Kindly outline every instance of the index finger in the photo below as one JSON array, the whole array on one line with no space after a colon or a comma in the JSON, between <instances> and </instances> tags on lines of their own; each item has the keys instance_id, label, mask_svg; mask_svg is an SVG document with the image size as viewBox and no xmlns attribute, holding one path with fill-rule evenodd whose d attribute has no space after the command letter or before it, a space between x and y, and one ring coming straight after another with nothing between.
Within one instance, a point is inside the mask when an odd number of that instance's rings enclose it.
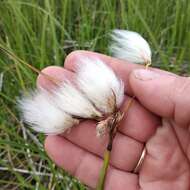
<instances>
[{"instance_id":1,"label":"index finger","mask_svg":"<svg viewBox=\"0 0 190 190\"><path fill-rule=\"evenodd\" d=\"M71 71L74 72L78 69L77 68L78 61L81 56L84 57L86 56L90 58L98 58L104 62L111 67L119 78L121 78L124 83L125 87L125 92L127 92L127 94L132 95L132 92L129 83L129 75L133 69L143 68L143 66L141 65L136 64L132 64L123 60L120 60L106 55L94 52L88 51L78 50L71 53L66 57L65 61L64 66L66 69Z\"/></svg>"},{"instance_id":2,"label":"index finger","mask_svg":"<svg viewBox=\"0 0 190 190\"><path fill-rule=\"evenodd\" d=\"M64 67L68 70L75 72L77 68L77 63L79 59L80 56L85 57L85 56L93 58L98 58L104 62L112 68L118 77L120 77L124 83L125 89L125 93L127 93L129 95L134 95L131 87L129 81L129 76L132 71L136 69L145 68L145 66L141 64L136 64L128 62L127 61L112 57L99 53L88 51L81 50L77 50L72 52L66 57ZM155 68L151 68L151 67L148 69L153 70L159 73L166 73L171 75L172 73Z\"/></svg>"}]
</instances>

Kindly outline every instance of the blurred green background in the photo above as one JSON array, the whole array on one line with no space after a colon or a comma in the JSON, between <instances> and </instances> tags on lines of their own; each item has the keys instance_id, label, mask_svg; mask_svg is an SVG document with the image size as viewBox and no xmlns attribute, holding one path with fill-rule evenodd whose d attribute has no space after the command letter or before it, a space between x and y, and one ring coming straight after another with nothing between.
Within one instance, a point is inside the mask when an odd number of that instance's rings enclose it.
<instances>
[{"instance_id":1,"label":"blurred green background","mask_svg":"<svg viewBox=\"0 0 190 190\"><path fill-rule=\"evenodd\" d=\"M153 65L157 67L183 75L188 75L190 72L190 0L80 0L0 0L0 47L7 49L10 53L14 53L19 58L39 69L41 69L49 65L58 65L63 66L65 57L69 52L79 49L84 49L108 54L109 34L112 29L117 28L132 30L139 32L146 38L151 45L153 53ZM31 189L40 190L53 189L57 190L62 189L67 190L72 189L77 190L86 188L65 172L54 165L48 158L43 149L43 135L37 134L25 127L19 119L19 115L16 106L16 99L22 92L35 86L35 80L37 75L29 68L19 62L19 60L11 56L0 50L0 189L19 190Z\"/></svg>"}]
</instances>

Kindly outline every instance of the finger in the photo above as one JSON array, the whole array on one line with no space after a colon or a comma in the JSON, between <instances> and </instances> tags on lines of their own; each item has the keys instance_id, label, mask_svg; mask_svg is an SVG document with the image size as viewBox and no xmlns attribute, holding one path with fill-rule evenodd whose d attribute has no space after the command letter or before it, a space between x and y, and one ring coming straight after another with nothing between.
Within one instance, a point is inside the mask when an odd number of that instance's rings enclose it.
<instances>
[{"instance_id":1,"label":"finger","mask_svg":"<svg viewBox=\"0 0 190 190\"><path fill-rule=\"evenodd\" d=\"M126 171L132 171L135 167L138 161L143 149L144 145L141 143L131 138L121 134L122 133L117 133L113 143L113 148L111 154L111 159L110 164L116 168ZM99 138L96 135L96 124L90 121L84 121L86 122L82 122L78 127L72 128L70 132L64 134L64 137L73 143L90 152L102 158L103 158L103 156L107 146L108 140L107 136Z\"/></svg>"},{"instance_id":2,"label":"finger","mask_svg":"<svg viewBox=\"0 0 190 190\"><path fill-rule=\"evenodd\" d=\"M144 161L142 168L140 172L140 185L142 189L153 189L157 190L162 189L183 189L185 190L190 188L189 176L190 178L189 166L187 158L181 148L176 137L174 130L170 123L168 121L164 120L162 127L158 128L157 132L148 142L146 146L147 150L147 154Z\"/></svg>"},{"instance_id":3,"label":"finger","mask_svg":"<svg viewBox=\"0 0 190 190\"><path fill-rule=\"evenodd\" d=\"M145 142L154 134L157 127L158 126L160 125L160 118L159 118L149 111L143 107L135 98L132 102L132 103L127 111L124 116L120 124L119 131L124 134L140 142ZM127 96L126 97L123 104L121 108L121 111L124 111L127 106L132 99Z\"/></svg>"},{"instance_id":4,"label":"finger","mask_svg":"<svg viewBox=\"0 0 190 190\"><path fill-rule=\"evenodd\" d=\"M95 188L98 180L98 178L103 161L99 158L80 148L70 142L59 136L48 136L46 139L45 144L45 148L48 154L53 161L59 166L63 168L75 176L84 183L92 188ZM106 176L105 190L123 190L123 188L127 187L131 190L137 190L138 188L138 180L137 175L124 172L111 167L110 166L108 173L107 178Z\"/></svg>"},{"instance_id":5,"label":"finger","mask_svg":"<svg viewBox=\"0 0 190 190\"><path fill-rule=\"evenodd\" d=\"M123 80L125 87L125 92L127 88L127 91L129 95L131 91L130 88L128 81L128 78L130 71L136 68L141 68L141 66L133 64L126 64L126 62L125 61L116 59L102 54L87 51L83 51L79 50L71 53L66 57L64 66L65 68L74 72L76 71L77 67L76 68L79 59L80 59L81 56L85 56L94 58L98 58L102 60L112 68L119 77Z\"/></svg>"},{"instance_id":6,"label":"finger","mask_svg":"<svg viewBox=\"0 0 190 190\"><path fill-rule=\"evenodd\" d=\"M146 142L154 133L156 129L156 126L159 125L159 119L155 115L148 111L143 107L135 100L133 102L120 125L119 130L122 133L138 141L142 142ZM55 66L51 66L46 68L42 70L42 72L56 79L63 80L67 79L68 80L74 80L75 76L75 74L63 68ZM48 80L45 76L41 75L40 74L37 80L37 86L41 86L47 89L51 89L53 86L52 82ZM124 109L127 105L130 99L127 95L126 99L121 109Z\"/></svg>"},{"instance_id":7,"label":"finger","mask_svg":"<svg viewBox=\"0 0 190 190\"><path fill-rule=\"evenodd\" d=\"M176 75L162 74L148 70L140 69L135 71L131 73L130 79L130 83L132 88L135 95L143 105L151 111L161 116L166 117L173 118L177 124L185 126L189 124L190 120L190 106L187 106L190 104L190 100L188 95L190 94L190 78L180 77Z\"/></svg>"},{"instance_id":8,"label":"finger","mask_svg":"<svg viewBox=\"0 0 190 190\"><path fill-rule=\"evenodd\" d=\"M59 82L61 81L68 80L73 81L74 79L74 73L63 68L58 66L49 66L45 68L40 72L44 73L38 75L36 84L37 84L38 87L42 87L46 89L51 89L55 87L55 83L52 82L46 75L48 75L49 76L54 79ZM44 75L43 74L47 74L45 75Z\"/></svg>"},{"instance_id":9,"label":"finger","mask_svg":"<svg viewBox=\"0 0 190 190\"><path fill-rule=\"evenodd\" d=\"M126 91L128 95L133 95L129 82L129 76L132 70L137 69L144 68L144 66L143 65L135 64L130 63L123 60L118 59L102 54L94 52L79 50L78 50L71 53L67 56L65 60L64 67L69 70L75 72L76 70L76 66L78 61L81 56L85 56L94 58L98 58L102 60L112 68L117 75L118 76L123 80L125 87L125 93ZM157 69L153 69L156 70L158 72L164 73L168 73L167 72Z\"/></svg>"}]
</instances>

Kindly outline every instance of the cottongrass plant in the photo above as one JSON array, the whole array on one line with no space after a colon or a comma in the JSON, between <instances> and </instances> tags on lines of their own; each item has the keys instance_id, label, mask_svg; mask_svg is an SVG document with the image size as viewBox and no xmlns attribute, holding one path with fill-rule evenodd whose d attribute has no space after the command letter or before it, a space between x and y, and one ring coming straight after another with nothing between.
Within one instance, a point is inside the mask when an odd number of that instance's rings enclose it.
<instances>
[{"instance_id":1,"label":"cottongrass plant","mask_svg":"<svg viewBox=\"0 0 190 190\"><path fill-rule=\"evenodd\" d=\"M111 35L112 41L112 43L110 47L110 51L113 56L118 58L121 59L125 60L129 62L134 63L144 64L148 66L151 64L151 51L150 47L148 43L139 33L131 31L126 30L114 29Z\"/></svg>"},{"instance_id":2,"label":"cottongrass plant","mask_svg":"<svg viewBox=\"0 0 190 190\"><path fill-rule=\"evenodd\" d=\"M99 190L103 190L111 153L113 141L117 131L118 126L124 115L128 110L134 97L129 102L123 112L119 111L124 99L124 86L123 82L114 72L114 71L101 60L97 58L79 57L76 75L76 79L75 83L68 81L55 82L56 86L52 89L45 89L40 87L26 96L24 96L17 102L21 111L22 119L36 131L51 135L54 134L60 134L68 130L79 123L81 119L91 119L97 121L96 133L99 138L107 134L109 135L107 149L105 150L103 166L100 172L98 183L96 189ZM112 44L110 49L113 55L118 58L123 59L129 62L144 64L148 67L151 62L151 51L149 46L145 39L137 33L129 31L116 29L112 32ZM52 82L56 81L51 79Z\"/></svg>"},{"instance_id":3,"label":"cottongrass plant","mask_svg":"<svg viewBox=\"0 0 190 190\"><path fill-rule=\"evenodd\" d=\"M99 122L98 126L97 135L101 136L101 127L105 128L106 122L108 118L116 116L116 113L119 109L124 97L124 87L123 83L108 66L99 59L85 58L80 58L77 75L76 84L66 81L59 83L56 87L51 90L40 88L26 96L24 96L18 101L22 114L23 121L31 126L34 130L48 134L59 134L70 128L79 122L79 119L91 119L95 120ZM105 125L101 125L104 123Z\"/></svg>"}]
</instances>

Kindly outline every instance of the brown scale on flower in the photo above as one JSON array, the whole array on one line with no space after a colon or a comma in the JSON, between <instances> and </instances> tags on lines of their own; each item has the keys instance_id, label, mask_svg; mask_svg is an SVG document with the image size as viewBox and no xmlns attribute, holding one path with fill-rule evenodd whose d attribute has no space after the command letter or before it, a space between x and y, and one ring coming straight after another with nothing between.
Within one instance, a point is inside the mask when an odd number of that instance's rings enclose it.
<instances>
[{"instance_id":1,"label":"brown scale on flower","mask_svg":"<svg viewBox=\"0 0 190 190\"><path fill-rule=\"evenodd\" d=\"M108 117L106 119L99 122L96 128L98 138L99 137L101 137L105 135L105 134L109 134L109 145L108 143L109 150L112 145L113 140L116 134L118 126L124 115L124 113L122 113L119 111L118 111L114 113Z\"/></svg>"},{"instance_id":2,"label":"brown scale on flower","mask_svg":"<svg viewBox=\"0 0 190 190\"><path fill-rule=\"evenodd\" d=\"M99 122L96 128L98 138L99 137L101 137L108 133L109 135L109 146L108 144L109 150L112 145L111 145L116 134L118 125L119 123L122 119L124 114L119 111L118 111L116 103L116 96L113 90L112 91L112 95L109 97L108 102L110 107L111 105L113 112L111 115L107 116L107 118Z\"/></svg>"}]
</instances>

